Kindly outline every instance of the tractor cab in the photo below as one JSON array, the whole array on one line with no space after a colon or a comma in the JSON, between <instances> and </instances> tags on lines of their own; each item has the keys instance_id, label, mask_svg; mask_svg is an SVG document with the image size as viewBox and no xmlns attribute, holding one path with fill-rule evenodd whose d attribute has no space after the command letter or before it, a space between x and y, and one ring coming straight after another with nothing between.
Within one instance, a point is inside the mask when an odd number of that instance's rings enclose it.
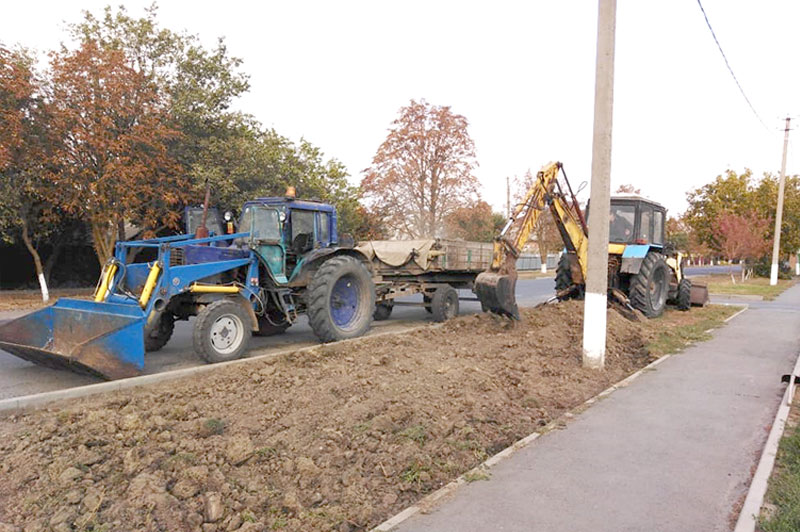
<instances>
[{"instance_id":1,"label":"tractor cab","mask_svg":"<svg viewBox=\"0 0 800 532\"><path fill-rule=\"evenodd\" d=\"M610 201L609 226L609 242L615 244L652 246L663 247L665 240L665 227L666 209L660 204L637 195L636 194L613 196Z\"/></svg>"},{"instance_id":2,"label":"tractor cab","mask_svg":"<svg viewBox=\"0 0 800 532\"><path fill-rule=\"evenodd\" d=\"M268 266L270 272L278 284L285 284L292 279L310 257L325 254L328 248L335 248L338 244L338 235L336 230L337 216L333 206L320 202L308 200L298 200L288 195L284 197L266 197L247 202L243 207L239 223L239 231L251 233L251 240L262 262Z\"/></svg>"}]
</instances>

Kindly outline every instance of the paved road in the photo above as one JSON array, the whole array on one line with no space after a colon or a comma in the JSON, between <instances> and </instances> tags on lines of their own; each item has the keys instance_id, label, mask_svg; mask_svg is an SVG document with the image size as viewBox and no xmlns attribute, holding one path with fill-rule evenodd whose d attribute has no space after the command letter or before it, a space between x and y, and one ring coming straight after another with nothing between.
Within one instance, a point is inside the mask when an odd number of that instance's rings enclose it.
<instances>
[{"instance_id":1,"label":"paved road","mask_svg":"<svg viewBox=\"0 0 800 532\"><path fill-rule=\"evenodd\" d=\"M96 378L74 374L70 372L39 367L0 350L0 399L15 397L99 382ZM191 338L193 321L177 323L173 337L165 348L155 353L149 353L146 358L145 373L150 374L204 364L193 352ZM303 316L299 322L282 335L264 338L253 338L251 352L261 354L293 347L300 347L316 344L317 340ZM431 322L430 315L421 307L397 306L389 320L381 322L374 322L371 333L398 330ZM518 303L522 306L532 306L551 296L553 292L553 278L518 280L517 289ZM461 301L461 314L481 312L479 302ZM20 316L26 312L0 312L0 321ZM469 291L462 291L462 297L475 297ZM407 299L421 302L421 297Z\"/></svg>"},{"instance_id":2,"label":"paved road","mask_svg":"<svg viewBox=\"0 0 800 532\"><path fill-rule=\"evenodd\" d=\"M714 338L672 357L575 418L562 430L552 431L492 469L489 481L468 483L431 512L416 516L394 530L401 532L481 532L485 531L526 532L683 532L687 531L728 532L737 516L737 502L741 502L785 388L780 375L790 372L797 356L800 321L800 285L789 289L774 302L760 302L714 334Z\"/></svg>"},{"instance_id":3,"label":"paved road","mask_svg":"<svg viewBox=\"0 0 800 532\"><path fill-rule=\"evenodd\" d=\"M718 274L726 274L731 272L738 273L742 270L740 265L734 265L730 266L724 265L719 265L715 266L691 266L684 269L686 276L694 276Z\"/></svg>"}]
</instances>

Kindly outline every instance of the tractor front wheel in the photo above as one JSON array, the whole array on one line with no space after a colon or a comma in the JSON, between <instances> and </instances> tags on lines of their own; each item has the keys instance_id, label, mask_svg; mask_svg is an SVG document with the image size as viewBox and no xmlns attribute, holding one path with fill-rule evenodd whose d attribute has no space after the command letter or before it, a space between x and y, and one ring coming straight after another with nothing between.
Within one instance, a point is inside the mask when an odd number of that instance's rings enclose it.
<instances>
[{"instance_id":1,"label":"tractor front wheel","mask_svg":"<svg viewBox=\"0 0 800 532\"><path fill-rule=\"evenodd\" d=\"M375 309L375 291L371 276L362 262L352 256L340 255L326 260L317 271L308 287L307 308L309 323L316 336L323 342L329 342L361 336L369 330Z\"/></svg>"},{"instance_id":2,"label":"tractor front wheel","mask_svg":"<svg viewBox=\"0 0 800 532\"><path fill-rule=\"evenodd\" d=\"M145 327L144 334L144 339L145 351L150 352L158 351L166 345L173 334L174 328L175 317L172 313L164 312L160 316L154 326L150 327Z\"/></svg>"},{"instance_id":3,"label":"tractor front wheel","mask_svg":"<svg viewBox=\"0 0 800 532\"><path fill-rule=\"evenodd\" d=\"M663 255L652 251L647 254L642 263L639 272L631 279L629 297L631 305L649 318L659 317L664 311L669 290L669 268Z\"/></svg>"},{"instance_id":4,"label":"tractor front wheel","mask_svg":"<svg viewBox=\"0 0 800 532\"><path fill-rule=\"evenodd\" d=\"M684 277L678 284L677 305L677 310L685 311L689 310L691 306L691 296L692 284L690 280Z\"/></svg>"},{"instance_id":5,"label":"tractor front wheel","mask_svg":"<svg viewBox=\"0 0 800 532\"><path fill-rule=\"evenodd\" d=\"M193 341L194 350L208 363L224 362L238 359L245 353L251 336L251 320L242 305L229 299L220 299L204 307L199 313L194 324Z\"/></svg>"}]
</instances>

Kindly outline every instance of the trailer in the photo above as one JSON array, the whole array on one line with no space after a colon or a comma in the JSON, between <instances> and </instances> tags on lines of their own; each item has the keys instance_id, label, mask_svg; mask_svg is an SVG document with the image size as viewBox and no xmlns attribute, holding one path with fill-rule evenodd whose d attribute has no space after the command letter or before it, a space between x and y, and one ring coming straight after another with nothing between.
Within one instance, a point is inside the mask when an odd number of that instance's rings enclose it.
<instances>
[{"instance_id":1,"label":"trailer","mask_svg":"<svg viewBox=\"0 0 800 532\"><path fill-rule=\"evenodd\" d=\"M489 243L442 239L427 239L423 240L393 240L371 241L360 243L356 248L370 262L376 293L376 305L374 320L384 320L389 318L394 306L422 306L430 313L435 321L444 321L458 314L460 300L478 300L459 296L457 289L472 289L476 276L488 268L492 258L493 245ZM422 302L402 301L398 299L417 294L422 294Z\"/></svg>"}]
</instances>

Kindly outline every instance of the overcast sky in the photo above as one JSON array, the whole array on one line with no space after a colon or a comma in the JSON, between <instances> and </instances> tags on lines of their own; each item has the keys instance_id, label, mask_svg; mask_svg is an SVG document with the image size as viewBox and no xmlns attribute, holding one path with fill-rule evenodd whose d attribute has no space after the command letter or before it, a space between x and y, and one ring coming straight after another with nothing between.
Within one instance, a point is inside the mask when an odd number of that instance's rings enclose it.
<instances>
[{"instance_id":1,"label":"overcast sky","mask_svg":"<svg viewBox=\"0 0 800 532\"><path fill-rule=\"evenodd\" d=\"M500 211L505 201L505 180L553 160L562 160L574 186L590 178L597 0L493 2L398 1L160 1L159 20L164 27L198 34L207 45L224 36L231 54L244 59L243 70L251 76L251 90L236 106L294 141L302 136L345 164L357 184L400 108L414 98L445 106L466 117L477 149L482 196ZM703 0L703 5L737 78L767 127L763 126L749 108L723 62L695 0L618 0L612 187L630 182L677 214L685 209L685 192L710 181L727 169L779 172L785 115L800 115L800 76L796 65L798 45L795 35L800 14L798 0ZM82 8L99 14L108 1L86 0L78 1L6 2L0 22L0 41L46 51L67 39L65 23L79 21ZM140 15L150 0L123 2L132 15ZM791 138L787 174L799 172Z\"/></svg>"}]
</instances>

